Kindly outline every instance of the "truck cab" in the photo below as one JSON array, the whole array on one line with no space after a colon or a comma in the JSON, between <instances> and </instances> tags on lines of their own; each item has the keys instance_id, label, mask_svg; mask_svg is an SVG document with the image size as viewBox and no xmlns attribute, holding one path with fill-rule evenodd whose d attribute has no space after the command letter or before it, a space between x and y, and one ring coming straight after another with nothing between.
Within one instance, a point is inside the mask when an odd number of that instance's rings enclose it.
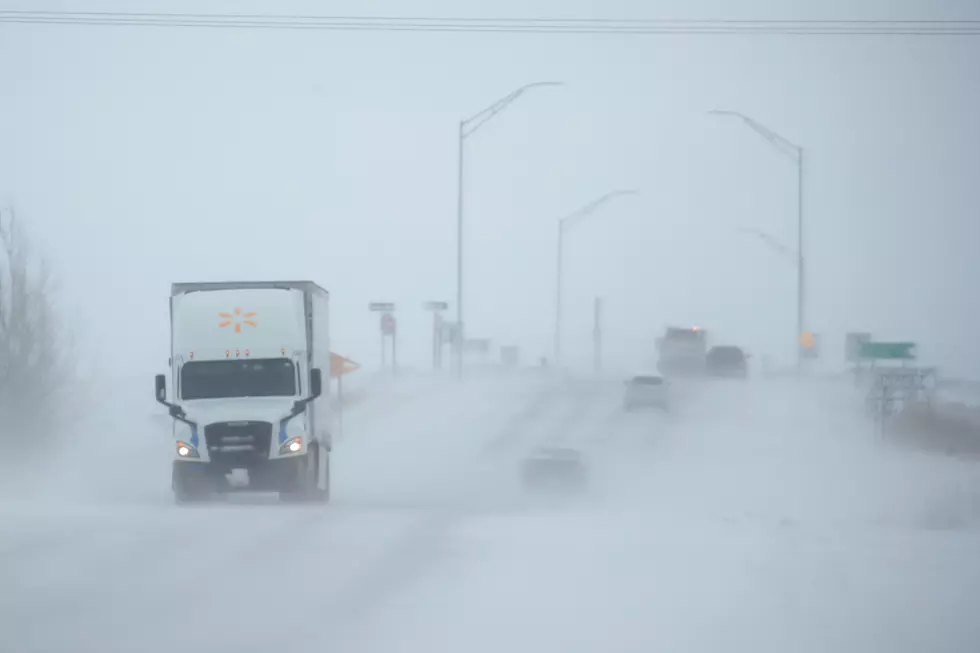
<instances>
[{"instance_id":1,"label":"truck cab","mask_svg":"<svg viewBox=\"0 0 980 653\"><path fill-rule=\"evenodd\" d=\"M155 380L156 400L166 406L173 420L172 489L179 504L237 490L278 492L282 501L328 500L332 420L328 386L324 388L321 369L330 370L328 293L311 282L228 282L174 284L170 295L171 341L170 375L158 374Z\"/></svg>"},{"instance_id":2,"label":"truck cab","mask_svg":"<svg viewBox=\"0 0 980 653\"><path fill-rule=\"evenodd\" d=\"M691 327L667 327L664 334L658 341L658 358L657 367L658 371L666 376L700 376L705 373L707 349L707 334L705 330L696 326Z\"/></svg>"}]
</instances>

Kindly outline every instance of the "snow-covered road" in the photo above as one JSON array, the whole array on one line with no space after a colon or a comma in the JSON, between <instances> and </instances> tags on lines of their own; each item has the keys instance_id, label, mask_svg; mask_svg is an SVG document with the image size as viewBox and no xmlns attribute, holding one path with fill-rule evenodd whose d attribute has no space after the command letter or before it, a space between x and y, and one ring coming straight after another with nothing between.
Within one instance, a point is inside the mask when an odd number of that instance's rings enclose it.
<instances>
[{"instance_id":1,"label":"snow-covered road","mask_svg":"<svg viewBox=\"0 0 980 653\"><path fill-rule=\"evenodd\" d=\"M980 625L971 613L980 600L980 476L972 464L885 447L840 398L821 389L752 382L680 386L672 414L621 412L621 386L584 380L482 379L456 387L431 385L408 400L367 402L347 418L345 439L334 449L334 499L329 506L288 506L258 498L191 508L170 505L167 486L145 485L126 501L126 488L76 501L33 501L0 505L0 651L17 653L76 651L365 653L647 651L715 653L916 651L972 653L980 647ZM571 504L540 503L523 496L517 484L518 463L538 442L570 442L587 453L593 484L587 496ZM131 465L157 469L160 461L133 459Z\"/></svg>"}]
</instances>

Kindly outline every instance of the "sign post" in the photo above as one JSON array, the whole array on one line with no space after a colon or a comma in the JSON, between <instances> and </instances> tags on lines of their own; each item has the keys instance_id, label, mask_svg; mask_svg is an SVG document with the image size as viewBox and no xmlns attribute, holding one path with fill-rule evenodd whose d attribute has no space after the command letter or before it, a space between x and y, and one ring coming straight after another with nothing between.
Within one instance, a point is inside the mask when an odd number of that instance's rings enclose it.
<instances>
[{"instance_id":1,"label":"sign post","mask_svg":"<svg viewBox=\"0 0 980 653\"><path fill-rule=\"evenodd\" d=\"M338 418L337 425L339 438L343 438L344 414L343 377L346 375L359 369L359 364L351 360L337 354L331 352L331 377L337 379L337 398Z\"/></svg>"},{"instance_id":2,"label":"sign post","mask_svg":"<svg viewBox=\"0 0 980 653\"><path fill-rule=\"evenodd\" d=\"M397 372L397 323L393 314L395 309L395 304L388 302L371 302L369 305L369 311L381 313L380 323L381 341L381 357L382 367L386 367L386 337L390 337L392 342L392 371Z\"/></svg>"},{"instance_id":3,"label":"sign post","mask_svg":"<svg viewBox=\"0 0 980 653\"><path fill-rule=\"evenodd\" d=\"M432 356L433 362L433 369L437 370L441 369L443 338L443 325L442 312L448 309L448 302L431 301L425 303L423 309L433 313L433 325L432 344L433 352Z\"/></svg>"}]
</instances>

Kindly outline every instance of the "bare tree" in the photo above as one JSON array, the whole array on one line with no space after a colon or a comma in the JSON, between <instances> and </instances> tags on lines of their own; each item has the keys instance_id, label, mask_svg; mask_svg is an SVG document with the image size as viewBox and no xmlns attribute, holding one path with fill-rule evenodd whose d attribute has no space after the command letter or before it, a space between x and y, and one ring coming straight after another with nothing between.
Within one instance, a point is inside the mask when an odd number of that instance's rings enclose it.
<instances>
[{"instance_id":1,"label":"bare tree","mask_svg":"<svg viewBox=\"0 0 980 653\"><path fill-rule=\"evenodd\" d=\"M17 444L26 436L35 442L42 440L49 442L56 435L60 413L58 399L65 380L66 344L61 336L54 303L52 278L44 260L33 251L12 209L0 213L0 448L17 452ZM24 447L36 451L44 447Z\"/></svg>"}]
</instances>

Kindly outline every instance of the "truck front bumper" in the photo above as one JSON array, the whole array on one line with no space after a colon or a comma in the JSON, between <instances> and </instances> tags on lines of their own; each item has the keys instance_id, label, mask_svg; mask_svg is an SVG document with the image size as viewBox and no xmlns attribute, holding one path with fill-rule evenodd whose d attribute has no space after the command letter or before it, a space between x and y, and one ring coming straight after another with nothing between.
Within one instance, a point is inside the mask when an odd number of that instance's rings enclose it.
<instances>
[{"instance_id":1,"label":"truck front bumper","mask_svg":"<svg viewBox=\"0 0 980 653\"><path fill-rule=\"evenodd\" d=\"M173 460L173 488L181 487L203 492L265 491L285 492L294 491L305 467L309 464L306 453L282 458L250 461L247 465L237 466L233 469L243 469L247 472L248 480L247 486L238 486L231 483L228 477L232 470L227 465L215 462L188 460Z\"/></svg>"}]
</instances>

